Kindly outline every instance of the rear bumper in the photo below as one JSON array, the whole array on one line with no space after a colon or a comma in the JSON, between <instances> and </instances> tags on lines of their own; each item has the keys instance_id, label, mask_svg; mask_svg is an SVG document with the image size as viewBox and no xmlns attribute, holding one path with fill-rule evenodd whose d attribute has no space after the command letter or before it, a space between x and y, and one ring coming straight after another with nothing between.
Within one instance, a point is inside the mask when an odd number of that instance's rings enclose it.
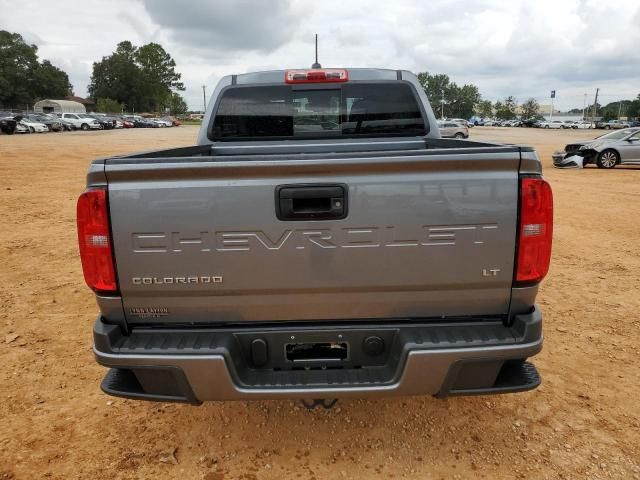
<instances>
[{"instance_id":1,"label":"rear bumper","mask_svg":"<svg viewBox=\"0 0 640 480\"><path fill-rule=\"evenodd\" d=\"M441 397L452 395L507 393L529 390L539 386L540 378L534 366L524 361L542 349L542 317L535 308L530 314L516 316L512 325L507 327L497 320L463 320L445 323L415 322L293 327L289 325L231 329L157 328L133 329L129 336L123 335L118 326L106 324L99 318L94 327L94 350L97 362L111 368L101 386L106 393L129 398L197 403L212 400L243 400L256 399L364 397L380 395L435 395ZM320 360L305 364L287 364L284 344L293 340L305 342L341 341L350 344L349 358L336 364ZM360 348L372 335L384 341L385 351L372 356ZM262 339L266 344L267 359L256 360L252 341Z\"/></svg>"}]
</instances>

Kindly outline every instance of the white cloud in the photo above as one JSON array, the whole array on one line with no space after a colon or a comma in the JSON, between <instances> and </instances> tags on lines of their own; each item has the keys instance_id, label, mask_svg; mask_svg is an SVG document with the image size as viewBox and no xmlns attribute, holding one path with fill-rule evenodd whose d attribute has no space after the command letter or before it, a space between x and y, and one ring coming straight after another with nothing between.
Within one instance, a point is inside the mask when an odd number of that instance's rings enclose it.
<instances>
[{"instance_id":1,"label":"white cloud","mask_svg":"<svg viewBox=\"0 0 640 480\"><path fill-rule=\"evenodd\" d=\"M309 66L313 60L313 33L320 34L320 62L326 66L374 66L449 74L456 83L475 83L484 96L493 100L513 94L521 100L531 96L545 102L551 89L558 91L557 105L563 108L582 106L584 92L591 95L600 86L603 102L636 96L640 91L640 5L636 0L619 0L613 4L596 0L550 0L526 1L476 0L468 2L446 0L381 2L330 0L311 2L306 0L252 1L192 0L188 2L171 2L167 0L112 1L108 2L69 0L52 4L23 0L19 9L12 0L0 0L0 28L20 33L40 46L40 55L68 71L78 94L85 94L92 63L112 52L118 42L127 39L138 45L157 40L175 58L187 89L185 96L194 109L202 104L201 84L206 84L210 92L218 78L226 74L266 69Z\"/></svg>"}]
</instances>

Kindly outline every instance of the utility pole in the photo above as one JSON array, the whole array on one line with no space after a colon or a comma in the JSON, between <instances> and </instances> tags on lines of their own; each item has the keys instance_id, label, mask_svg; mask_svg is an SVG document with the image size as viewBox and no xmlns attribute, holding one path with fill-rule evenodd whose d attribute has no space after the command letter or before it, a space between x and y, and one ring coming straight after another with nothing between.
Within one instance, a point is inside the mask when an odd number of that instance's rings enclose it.
<instances>
[{"instance_id":1,"label":"utility pole","mask_svg":"<svg viewBox=\"0 0 640 480\"><path fill-rule=\"evenodd\" d=\"M597 101L599 92L599 88L597 88L596 91L594 103L592 111L592 121L595 122L595 118L597 114Z\"/></svg>"},{"instance_id":2,"label":"utility pole","mask_svg":"<svg viewBox=\"0 0 640 480\"><path fill-rule=\"evenodd\" d=\"M619 101L619 105L618 120L620 120L621 114L622 101Z\"/></svg>"},{"instance_id":3,"label":"utility pole","mask_svg":"<svg viewBox=\"0 0 640 480\"><path fill-rule=\"evenodd\" d=\"M206 85L202 85L203 95L203 115L206 111Z\"/></svg>"},{"instance_id":4,"label":"utility pole","mask_svg":"<svg viewBox=\"0 0 640 480\"><path fill-rule=\"evenodd\" d=\"M444 96L444 90L442 90L441 108L441 120L444 120L444 105L445 101Z\"/></svg>"},{"instance_id":5,"label":"utility pole","mask_svg":"<svg viewBox=\"0 0 640 480\"><path fill-rule=\"evenodd\" d=\"M550 97L551 99L551 108L550 121L554 120L553 119L554 107L554 100L556 92L557 91L553 90L552 89Z\"/></svg>"},{"instance_id":6,"label":"utility pole","mask_svg":"<svg viewBox=\"0 0 640 480\"><path fill-rule=\"evenodd\" d=\"M587 95L585 92L584 97L583 103L582 116L582 121L585 121L585 111L586 105Z\"/></svg>"}]
</instances>

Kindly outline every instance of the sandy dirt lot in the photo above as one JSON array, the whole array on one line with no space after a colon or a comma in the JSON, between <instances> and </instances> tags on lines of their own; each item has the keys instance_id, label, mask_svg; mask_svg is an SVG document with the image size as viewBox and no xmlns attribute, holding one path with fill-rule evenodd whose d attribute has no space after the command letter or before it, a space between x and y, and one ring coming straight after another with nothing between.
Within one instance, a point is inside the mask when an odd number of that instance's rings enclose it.
<instances>
[{"instance_id":1,"label":"sandy dirt lot","mask_svg":"<svg viewBox=\"0 0 640 480\"><path fill-rule=\"evenodd\" d=\"M0 479L78 479L175 478L222 480L411 478L415 479L514 478L555 479L640 478L640 175L640 168L552 170L549 154L572 139L594 136L594 132L475 127L471 138L531 144L538 149L555 192L556 222L552 268L538 298L545 317L545 346L536 363L543 377L543 386L532 392L508 396L435 399L431 397L341 401L335 410L306 412L290 401L211 403L198 407L128 401L104 396L98 387L105 370L94 363L91 351L91 327L97 310L91 293L84 285L76 247L75 206L90 159L104 155L191 144L195 140L196 126L171 129L0 136L0 414Z\"/></svg>"}]
</instances>

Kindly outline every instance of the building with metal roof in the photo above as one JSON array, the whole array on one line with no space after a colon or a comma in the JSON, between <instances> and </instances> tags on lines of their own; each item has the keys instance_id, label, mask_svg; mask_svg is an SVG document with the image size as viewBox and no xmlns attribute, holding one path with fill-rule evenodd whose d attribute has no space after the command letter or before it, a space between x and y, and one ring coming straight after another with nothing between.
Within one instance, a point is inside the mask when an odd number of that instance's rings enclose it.
<instances>
[{"instance_id":1,"label":"building with metal roof","mask_svg":"<svg viewBox=\"0 0 640 480\"><path fill-rule=\"evenodd\" d=\"M65 100L59 100L45 99L35 103L34 108L34 112L51 113L86 113L86 109L83 104L75 101Z\"/></svg>"}]
</instances>

